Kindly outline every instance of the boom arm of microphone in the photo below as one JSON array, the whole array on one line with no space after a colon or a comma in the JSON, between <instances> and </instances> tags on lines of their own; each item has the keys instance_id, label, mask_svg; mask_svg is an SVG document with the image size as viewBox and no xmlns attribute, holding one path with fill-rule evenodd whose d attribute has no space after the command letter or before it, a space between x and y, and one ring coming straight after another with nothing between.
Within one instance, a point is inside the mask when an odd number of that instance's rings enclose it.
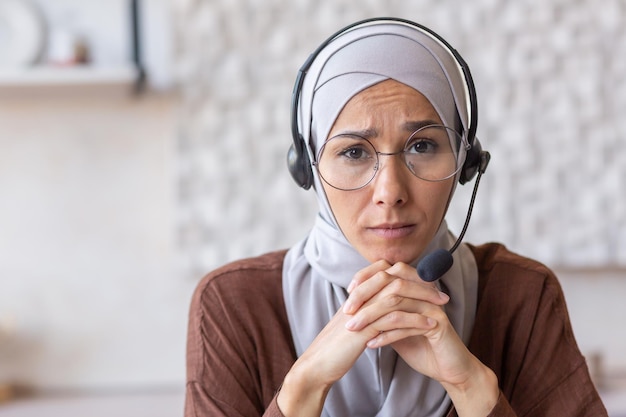
<instances>
[{"instance_id":1,"label":"boom arm of microphone","mask_svg":"<svg viewBox=\"0 0 626 417\"><path fill-rule=\"evenodd\" d=\"M480 162L478 172L464 225L460 234L456 241L450 250L438 249L425 257L420 261L417 267L418 274L422 280L429 282L435 281L445 274L449 270L453 264L453 259L452 254L459 246L464 236L469 224L480 180L488 165L490 160L490 153L483 150L480 154Z\"/></svg>"}]
</instances>

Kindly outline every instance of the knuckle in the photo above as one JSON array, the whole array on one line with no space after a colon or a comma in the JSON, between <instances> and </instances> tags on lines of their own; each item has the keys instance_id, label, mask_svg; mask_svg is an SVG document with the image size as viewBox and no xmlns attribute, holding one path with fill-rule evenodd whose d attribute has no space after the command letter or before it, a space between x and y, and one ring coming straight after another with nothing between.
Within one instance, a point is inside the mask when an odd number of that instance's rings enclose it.
<instances>
[{"instance_id":1,"label":"knuckle","mask_svg":"<svg viewBox=\"0 0 626 417\"><path fill-rule=\"evenodd\" d=\"M374 263L374 265L378 268L382 269L386 269L390 267L391 266L387 261L383 260L379 260Z\"/></svg>"},{"instance_id":2,"label":"knuckle","mask_svg":"<svg viewBox=\"0 0 626 417\"><path fill-rule=\"evenodd\" d=\"M384 303L386 307L391 308L398 306L402 301L402 297L397 294L393 293L391 294L390 294L384 298Z\"/></svg>"},{"instance_id":3,"label":"knuckle","mask_svg":"<svg viewBox=\"0 0 626 417\"><path fill-rule=\"evenodd\" d=\"M444 310L440 308L434 308L429 314L429 316L440 322L445 319L446 320L447 320L447 316Z\"/></svg>"},{"instance_id":4,"label":"knuckle","mask_svg":"<svg viewBox=\"0 0 626 417\"><path fill-rule=\"evenodd\" d=\"M395 278L388 286L391 292L398 294L402 294L404 291L406 284L406 283L403 279Z\"/></svg>"},{"instance_id":5,"label":"knuckle","mask_svg":"<svg viewBox=\"0 0 626 417\"><path fill-rule=\"evenodd\" d=\"M388 332L381 332L376 336L378 343L383 344L385 344L389 338L389 336Z\"/></svg>"},{"instance_id":6,"label":"knuckle","mask_svg":"<svg viewBox=\"0 0 626 417\"><path fill-rule=\"evenodd\" d=\"M375 274L375 277L379 280L383 282L388 282L393 279L393 276L392 276L385 271L380 271Z\"/></svg>"},{"instance_id":7,"label":"knuckle","mask_svg":"<svg viewBox=\"0 0 626 417\"><path fill-rule=\"evenodd\" d=\"M353 280L359 283L364 282L367 278L368 276L366 271L360 270L362 271L358 271L353 277Z\"/></svg>"},{"instance_id":8,"label":"knuckle","mask_svg":"<svg viewBox=\"0 0 626 417\"><path fill-rule=\"evenodd\" d=\"M388 312L387 319L388 323L392 325L396 325L400 323L401 321L401 314L397 311L393 311L389 313Z\"/></svg>"}]
</instances>

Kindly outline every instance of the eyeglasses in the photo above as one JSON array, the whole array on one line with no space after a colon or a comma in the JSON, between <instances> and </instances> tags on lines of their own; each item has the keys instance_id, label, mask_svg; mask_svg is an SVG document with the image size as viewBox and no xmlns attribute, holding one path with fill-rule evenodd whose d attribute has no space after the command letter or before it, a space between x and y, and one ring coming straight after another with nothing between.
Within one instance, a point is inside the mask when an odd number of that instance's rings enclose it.
<instances>
[{"instance_id":1,"label":"eyeglasses","mask_svg":"<svg viewBox=\"0 0 626 417\"><path fill-rule=\"evenodd\" d=\"M401 155L406 166L413 175L423 180L430 181L442 181L455 175L459 170L462 164L458 162L455 151L463 142L462 137L453 129L440 125L430 125L421 128L411 134L405 144L403 150L391 153L379 152L369 140L361 136L350 134L341 134L328 139L319 151L317 160L314 164L318 171L321 178L329 185L337 189L346 191L360 189L371 182L380 168L379 156L388 156Z\"/></svg>"}]
</instances>

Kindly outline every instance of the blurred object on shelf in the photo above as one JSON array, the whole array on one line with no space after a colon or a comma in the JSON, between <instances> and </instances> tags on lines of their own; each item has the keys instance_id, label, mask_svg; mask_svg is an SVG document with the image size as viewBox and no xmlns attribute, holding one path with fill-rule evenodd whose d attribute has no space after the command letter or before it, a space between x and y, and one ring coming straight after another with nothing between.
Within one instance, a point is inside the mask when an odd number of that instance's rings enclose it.
<instances>
[{"instance_id":1,"label":"blurred object on shelf","mask_svg":"<svg viewBox=\"0 0 626 417\"><path fill-rule=\"evenodd\" d=\"M0 0L0 95L22 96L20 89L28 88L27 96L41 96L37 90L43 84L55 87L82 84L104 84L131 84L132 93L144 92L146 88L166 92L175 86L171 59L172 47L169 1L144 2L140 0L116 0L108 2L83 2L79 0Z\"/></svg>"},{"instance_id":2,"label":"blurred object on shelf","mask_svg":"<svg viewBox=\"0 0 626 417\"><path fill-rule=\"evenodd\" d=\"M51 32L47 56L47 63L56 66L69 66L87 64L90 60L90 56L89 45L85 36L79 35L67 30L56 29Z\"/></svg>"},{"instance_id":3,"label":"blurred object on shelf","mask_svg":"<svg viewBox=\"0 0 626 417\"><path fill-rule=\"evenodd\" d=\"M76 64L86 64L90 62L90 50L89 45L84 37L79 37L75 38L74 47L74 56Z\"/></svg>"},{"instance_id":4,"label":"blurred object on shelf","mask_svg":"<svg viewBox=\"0 0 626 417\"><path fill-rule=\"evenodd\" d=\"M49 10L47 15L49 31L45 64L63 67L81 65L89 63L91 57L88 36L91 36L91 32L78 10L74 8L60 8L53 13Z\"/></svg>"},{"instance_id":5,"label":"blurred object on shelf","mask_svg":"<svg viewBox=\"0 0 626 417\"><path fill-rule=\"evenodd\" d=\"M28 0L1 0L0 5L0 68L15 68L33 65L39 61L44 50L47 32L42 15L36 6Z\"/></svg>"}]
</instances>

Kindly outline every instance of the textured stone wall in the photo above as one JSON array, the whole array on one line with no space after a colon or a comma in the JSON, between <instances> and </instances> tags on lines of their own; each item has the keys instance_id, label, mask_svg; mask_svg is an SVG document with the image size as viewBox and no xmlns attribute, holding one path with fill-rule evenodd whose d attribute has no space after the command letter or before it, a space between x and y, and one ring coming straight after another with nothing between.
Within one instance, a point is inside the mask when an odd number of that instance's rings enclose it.
<instances>
[{"instance_id":1,"label":"textured stone wall","mask_svg":"<svg viewBox=\"0 0 626 417\"><path fill-rule=\"evenodd\" d=\"M189 255L185 260L195 273L240 257L289 246L302 237L310 226L317 207L313 194L296 188L285 167L285 153L290 143L289 110L291 91L297 69L318 43L339 28L358 19L376 16L397 16L415 20L439 32L459 50L472 69L479 97L479 139L494 157L482 184L467 240L474 242L497 240L518 251L557 267L626 267L626 118L622 114L626 109L626 4L621 0L568 0L478 1L428 0L417 1L331 0L175 0L177 69L184 97L178 150L180 154L180 242ZM461 228L472 186L460 187L447 219L455 232Z\"/></svg>"}]
</instances>

